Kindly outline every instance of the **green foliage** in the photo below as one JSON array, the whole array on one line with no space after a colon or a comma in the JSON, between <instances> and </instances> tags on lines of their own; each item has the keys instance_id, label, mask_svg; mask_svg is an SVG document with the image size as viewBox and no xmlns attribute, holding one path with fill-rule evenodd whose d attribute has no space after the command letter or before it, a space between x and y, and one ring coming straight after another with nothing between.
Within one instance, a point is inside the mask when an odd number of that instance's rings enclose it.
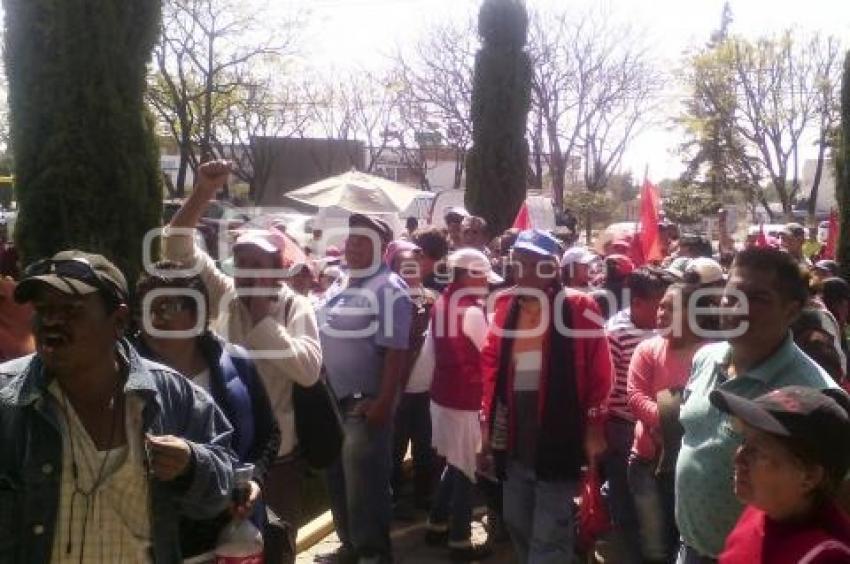
<instances>
[{"instance_id":1,"label":"green foliage","mask_svg":"<svg viewBox=\"0 0 850 564\"><path fill-rule=\"evenodd\" d=\"M579 192L569 192L564 194L564 205L566 209L572 210L585 230L587 239L589 242L593 227L600 222L604 224L610 222L618 203L607 192L591 191L581 191Z\"/></svg>"},{"instance_id":2,"label":"green foliage","mask_svg":"<svg viewBox=\"0 0 850 564\"><path fill-rule=\"evenodd\" d=\"M663 208L666 218L674 223L685 224L691 224L699 222L704 216L716 214L721 206L720 202L700 186L680 184L671 188L664 200Z\"/></svg>"},{"instance_id":3,"label":"green foliage","mask_svg":"<svg viewBox=\"0 0 850 564\"><path fill-rule=\"evenodd\" d=\"M471 111L473 127L473 146L467 157L467 177L466 206L473 213L486 218L492 235L499 233L511 225L525 197L529 150L525 135L529 109L532 70L529 56L525 48L527 35L528 17L522 0L485 0L479 15L479 31L483 44L476 56Z\"/></svg>"},{"instance_id":4,"label":"green foliage","mask_svg":"<svg viewBox=\"0 0 850 564\"><path fill-rule=\"evenodd\" d=\"M837 248L837 257L840 263L842 273L845 278L850 278L850 50L845 57L841 87L841 119L834 159L836 168L836 195L839 207L839 236Z\"/></svg>"},{"instance_id":5,"label":"green foliage","mask_svg":"<svg viewBox=\"0 0 850 564\"><path fill-rule=\"evenodd\" d=\"M613 198L606 193L602 192L580 191L565 194L565 208L572 210L579 217L585 219L588 217L592 217L594 221L606 221L610 219L616 204Z\"/></svg>"},{"instance_id":6,"label":"green foliage","mask_svg":"<svg viewBox=\"0 0 850 564\"><path fill-rule=\"evenodd\" d=\"M704 187L716 198L723 199L731 192L742 192L751 206L761 204L769 214L767 194L760 186L769 187L777 196L785 215L791 214L792 206L801 194L802 184L799 177L798 156L807 135L816 133L820 163L824 157L823 147L836 114L834 99L837 89L839 42L835 37L804 33L793 29L753 39L730 35L727 30L732 15L726 6L720 27L708 44L686 60L684 81L692 91L684 113L678 120L689 140L681 147L687 169L681 181Z\"/></svg>"},{"instance_id":7,"label":"green foliage","mask_svg":"<svg viewBox=\"0 0 850 564\"><path fill-rule=\"evenodd\" d=\"M746 192L759 183L759 162L748 153L746 142L737 127L738 100L737 96L734 57L735 40L728 37L728 27L732 20L731 10L728 3L723 8L720 26L712 35L711 40L705 47L687 57L683 79L690 91L690 96L685 102L685 111L676 120L684 129L687 140L680 149L687 167L681 178L682 184L703 188L716 200L734 191Z\"/></svg>"},{"instance_id":8,"label":"green foliage","mask_svg":"<svg viewBox=\"0 0 850 564\"><path fill-rule=\"evenodd\" d=\"M479 12L478 27L479 34L485 46L500 49L521 50L525 48L527 41L529 19L527 11L521 0L485 0Z\"/></svg>"},{"instance_id":9,"label":"green foliage","mask_svg":"<svg viewBox=\"0 0 850 564\"><path fill-rule=\"evenodd\" d=\"M605 191L610 194L617 203L620 204L634 200L637 198L640 192L640 186L635 183L631 172L614 174L609 177Z\"/></svg>"},{"instance_id":10,"label":"green foliage","mask_svg":"<svg viewBox=\"0 0 850 564\"><path fill-rule=\"evenodd\" d=\"M25 263L71 247L107 254L132 278L140 270L143 234L161 222L161 181L158 150L152 133L154 124L145 110L144 97L148 60L158 32L161 6L158 0L3 0L6 18L6 56L11 117L11 147L15 162L16 192L20 210L15 237Z\"/></svg>"}]
</instances>

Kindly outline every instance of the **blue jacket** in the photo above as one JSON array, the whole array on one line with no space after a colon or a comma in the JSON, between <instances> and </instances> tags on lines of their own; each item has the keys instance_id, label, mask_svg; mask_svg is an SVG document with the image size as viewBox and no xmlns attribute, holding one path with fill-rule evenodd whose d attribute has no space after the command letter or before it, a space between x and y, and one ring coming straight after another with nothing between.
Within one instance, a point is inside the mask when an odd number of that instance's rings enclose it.
<instances>
[{"instance_id":1,"label":"blue jacket","mask_svg":"<svg viewBox=\"0 0 850 564\"><path fill-rule=\"evenodd\" d=\"M227 342L211 331L198 337L199 348L210 370L210 394L233 427L231 446L240 463L251 463L255 466L254 479L262 485L271 464L276 459L281 439L280 429L272 409L266 390L248 353L244 348ZM155 361L161 362L140 337L133 341L141 356Z\"/></svg>"},{"instance_id":2,"label":"blue jacket","mask_svg":"<svg viewBox=\"0 0 850 564\"><path fill-rule=\"evenodd\" d=\"M254 465L254 479L262 486L269 468L277 456L281 440L280 429L275 418L264 386L248 353L241 347L228 343L211 331L198 337L199 348L210 370L210 394L233 426L232 447L240 463L250 463ZM203 553L213 548L221 530L231 519L228 511L214 518L202 520L193 517L181 520L181 541L183 556L188 557ZM252 519L262 530L265 520L265 506L258 502ZM144 357L156 360L155 353L139 339L137 348Z\"/></svg>"},{"instance_id":3,"label":"blue jacket","mask_svg":"<svg viewBox=\"0 0 850 564\"><path fill-rule=\"evenodd\" d=\"M147 400L143 412L142 430L157 435L169 434L182 437L189 442L192 452L192 471L172 482L161 482L152 477L149 484L154 559L158 563L181 563L178 522L182 514L203 518L216 516L228 506L233 482L234 457L230 447L232 429L222 412L207 395L171 369L141 358L129 343L121 340L116 347L126 363L128 374L124 391L141 394ZM58 509L62 458L62 441L57 410L48 398L48 378L38 357L32 355L0 365L0 515L0 564L22 563L43 564L50 562Z\"/></svg>"}]
</instances>

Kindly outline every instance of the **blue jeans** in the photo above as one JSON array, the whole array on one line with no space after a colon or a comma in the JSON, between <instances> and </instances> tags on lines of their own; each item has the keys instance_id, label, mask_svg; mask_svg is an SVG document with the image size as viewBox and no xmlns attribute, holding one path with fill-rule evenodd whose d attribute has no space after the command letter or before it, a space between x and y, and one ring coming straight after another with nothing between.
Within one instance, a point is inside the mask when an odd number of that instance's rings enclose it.
<instances>
[{"instance_id":1,"label":"blue jeans","mask_svg":"<svg viewBox=\"0 0 850 564\"><path fill-rule=\"evenodd\" d=\"M628 481L628 462L634 438L634 423L611 415L606 425L605 430L607 450L601 462L607 485L606 500L614 528L614 532L622 542L622 548L619 552L622 564L637 564L641 562L639 524L637 512Z\"/></svg>"},{"instance_id":2,"label":"blue jeans","mask_svg":"<svg viewBox=\"0 0 850 564\"><path fill-rule=\"evenodd\" d=\"M522 564L564 564L572 561L575 541L574 528L574 499L578 490L578 482L552 482L538 480L533 470L516 461L509 461L503 488L504 502L504 520L514 546L518 561Z\"/></svg>"},{"instance_id":3,"label":"blue jeans","mask_svg":"<svg viewBox=\"0 0 850 564\"><path fill-rule=\"evenodd\" d=\"M392 510L390 483L392 467L392 430L390 425L377 429L370 427L363 416L343 413L344 439L339 459L327 470L326 475L330 503L337 534L344 548L351 550L362 561L374 558L382 563L391 561L390 529Z\"/></svg>"},{"instance_id":4,"label":"blue jeans","mask_svg":"<svg viewBox=\"0 0 850 564\"><path fill-rule=\"evenodd\" d=\"M397 408L394 423L394 446L392 487L394 496L398 499L402 486L403 477L402 466L404 458L410 443L412 451L414 486L414 499L417 505L427 506L430 500L432 487L435 480L434 455L431 442L430 395L427 391L420 393L404 393Z\"/></svg>"},{"instance_id":5,"label":"blue jeans","mask_svg":"<svg viewBox=\"0 0 850 564\"><path fill-rule=\"evenodd\" d=\"M674 476L670 475L659 477L655 475L656 463L633 456L629 463L628 476L640 525L641 549L644 559L656 562L671 562L677 552L679 536L675 523Z\"/></svg>"},{"instance_id":6,"label":"blue jeans","mask_svg":"<svg viewBox=\"0 0 850 564\"><path fill-rule=\"evenodd\" d=\"M471 537L471 531L472 509L471 500L472 482L464 473L452 465L446 464L442 477L435 496L434 503L429 519L430 523L438 526L449 522L449 543L454 544L467 544Z\"/></svg>"},{"instance_id":7,"label":"blue jeans","mask_svg":"<svg viewBox=\"0 0 850 564\"><path fill-rule=\"evenodd\" d=\"M680 546L676 561L676 564L716 564L717 560L713 558L702 556L693 549L682 542Z\"/></svg>"}]
</instances>

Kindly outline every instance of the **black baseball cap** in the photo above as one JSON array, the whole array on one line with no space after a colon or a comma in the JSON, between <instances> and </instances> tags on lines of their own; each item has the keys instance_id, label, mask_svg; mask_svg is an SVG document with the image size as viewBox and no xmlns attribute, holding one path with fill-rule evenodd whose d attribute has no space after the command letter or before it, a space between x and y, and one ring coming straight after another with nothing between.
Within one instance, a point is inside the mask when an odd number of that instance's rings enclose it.
<instances>
[{"instance_id":1,"label":"black baseball cap","mask_svg":"<svg viewBox=\"0 0 850 564\"><path fill-rule=\"evenodd\" d=\"M127 281L120 269L102 255L75 250L60 251L49 259L38 261L28 266L24 273L24 277L17 285L14 295L15 302L24 303L31 301L45 285L65 294L81 296L100 291L105 297L126 303L129 295Z\"/></svg>"},{"instance_id":2,"label":"black baseball cap","mask_svg":"<svg viewBox=\"0 0 850 564\"><path fill-rule=\"evenodd\" d=\"M393 236L392 230L386 222L380 219L363 214L352 214L349 218L349 228L365 228L374 231L385 245L392 240Z\"/></svg>"},{"instance_id":3,"label":"black baseball cap","mask_svg":"<svg viewBox=\"0 0 850 564\"><path fill-rule=\"evenodd\" d=\"M836 261L828 259L823 259L825 260L820 260L815 263L812 268L815 270L820 270L828 273L832 276L839 276L840 272L840 266Z\"/></svg>"},{"instance_id":4,"label":"black baseball cap","mask_svg":"<svg viewBox=\"0 0 850 564\"><path fill-rule=\"evenodd\" d=\"M777 436L791 438L805 444L824 466L846 472L850 464L850 397L842 390L835 388L823 389L801 386L788 386L767 393L752 400L721 390L713 390L710 395L710 402L720 410L734 416L752 427Z\"/></svg>"}]
</instances>

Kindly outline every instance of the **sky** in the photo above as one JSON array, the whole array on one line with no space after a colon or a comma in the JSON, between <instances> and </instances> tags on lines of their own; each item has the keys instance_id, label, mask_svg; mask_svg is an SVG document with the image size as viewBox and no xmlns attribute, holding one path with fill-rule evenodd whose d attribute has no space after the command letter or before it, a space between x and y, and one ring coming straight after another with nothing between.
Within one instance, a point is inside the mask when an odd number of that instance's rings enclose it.
<instances>
[{"instance_id":1,"label":"sky","mask_svg":"<svg viewBox=\"0 0 850 564\"><path fill-rule=\"evenodd\" d=\"M305 15L298 55L302 64L319 69L349 67L379 70L386 67L388 58L396 49L411 45L433 24L447 19L466 20L475 16L482 0L252 0L267 3L272 21L285 20L297 12ZM703 44L718 25L724 0L525 0L529 7L560 7L579 10L603 6L609 14L643 31L662 67L672 69L681 62L681 54L691 47ZM730 0L734 18L731 31L750 37L776 33L789 28L806 32L818 31L838 37L845 48L850 48L850 0ZM652 178L677 177L683 166L674 151L683 139L667 122L647 128L632 141L624 157L622 167L640 176L647 167ZM681 90L673 82L663 95L665 103L672 108L680 104ZM815 157L813 148L805 157Z\"/></svg>"},{"instance_id":2,"label":"sky","mask_svg":"<svg viewBox=\"0 0 850 564\"><path fill-rule=\"evenodd\" d=\"M481 0L274 0L272 9L282 15L294 8L309 9L301 55L311 66L340 68L380 68L396 47L413 43L433 23L448 19L468 19L476 14ZM662 65L672 69L681 59L681 54L691 47L703 44L719 23L724 0L603 0L609 14L629 22L645 33ZM731 32L751 37L775 33L790 28L806 32L817 31L839 37L845 48L850 48L850 0L732 0L731 5L734 17ZM634 139L624 157L623 168L640 175L648 165L651 177L659 179L678 175L682 168L680 159L674 152L682 138L665 123L647 129ZM530 7L561 6L580 10L599 5L602 0L526 0ZM679 102L678 88L673 83L665 99L672 105Z\"/></svg>"}]
</instances>

